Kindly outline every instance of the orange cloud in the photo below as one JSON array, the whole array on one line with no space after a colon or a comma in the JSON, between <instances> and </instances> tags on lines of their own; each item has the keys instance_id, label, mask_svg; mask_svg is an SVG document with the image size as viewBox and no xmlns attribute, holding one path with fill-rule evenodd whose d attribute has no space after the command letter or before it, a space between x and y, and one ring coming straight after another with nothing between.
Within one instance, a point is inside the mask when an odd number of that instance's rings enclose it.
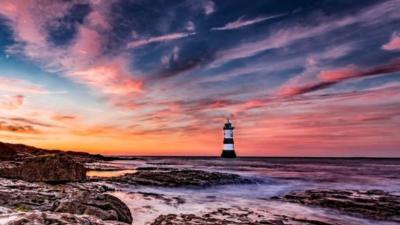
<instances>
[{"instance_id":1,"label":"orange cloud","mask_svg":"<svg viewBox=\"0 0 400 225\"><path fill-rule=\"evenodd\" d=\"M4 131L17 133L32 134L39 134L40 132L32 126L30 125L24 125L12 124L8 124L3 121L0 121L0 131Z\"/></svg>"}]
</instances>

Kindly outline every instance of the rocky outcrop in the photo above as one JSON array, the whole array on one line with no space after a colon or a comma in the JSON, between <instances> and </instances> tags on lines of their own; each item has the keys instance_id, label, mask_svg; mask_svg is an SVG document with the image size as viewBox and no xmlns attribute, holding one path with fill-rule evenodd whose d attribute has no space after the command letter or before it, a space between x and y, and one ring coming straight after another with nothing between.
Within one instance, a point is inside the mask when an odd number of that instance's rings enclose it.
<instances>
[{"instance_id":1,"label":"rocky outcrop","mask_svg":"<svg viewBox=\"0 0 400 225\"><path fill-rule=\"evenodd\" d=\"M51 211L57 212L61 212L79 215L90 215L95 216L103 220L110 220L119 221L131 224L132 222L132 217L129 209L122 201L115 197L111 195L107 194L95 194L88 192L83 192L72 198L65 199L55 202Z\"/></svg>"},{"instance_id":2,"label":"rocky outcrop","mask_svg":"<svg viewBox=\"0 0 400 225\"><path fill-rule=\"evenodd\" d=\"M223 173L217 172L213 172L198 170L179 169L165 168L157 168L139 168L136 173L128 174L118 177L111 178L108 180L116 182L133 184L151 186L174 187L195 187L199 188L204 187L208 187L216 185L239 184L249 184L254 183L254 181L240 176L235 174Z\"/></svg>"},{"instance_id":3,"label":"rocky outcrop","mask_svg":"<svg viewBox=\"0 0 400 225\"><path fill-rule=\"evenodd\" d=\"M69 218L81 218L85 216L91 216L104 222L98 224L111 224L118 223L131 224L132 220L131 214L129 208L121 201L117 198L105 192L113 190L103 184L97 183L86 183L58 185L51 185L43 183L31 183L19 180L11 180L0 178L0 218L5 214L9 215L15 213L19 213L24 215L18 220L14 220L22 223L14 223L16 224L33 224L26 222L32 212L45 212L45 215L69 215ZM42 220L40 216L35 224L53 224L46 220ZM97 224L95 223L77 223L75 224ZM10 211L1 210L1 206ZM71 223L59 223L54 224L69 224Z\"/></svg>"},{"instance_id":4,"label":"rocky outcrop","mask_svg":"<svg viewBox=\"0 0 400 225\"><path fill-rule=\"evenodd\" d=\"M0 176L2 177L14 179L19 179L32 182L46 182L50 183L73 182L80 182L86 180L86 171L85 167L81 164L76 162L72 157L56 154L58 155L44 155L35 157L24 163L20 166L13 168L5 168L0 170Z\"/></svg>"},{"instance_id":5,"label":"rocky outcrop","mask_svg":"<svg viewBox=\"0 0 400 225\"><path fill-rule=\"evenodd\" d=\"M117 157L107 157L102 155L96 154L91 154L84 152L68 151L54 150L50 150L38 148L31 146L20 144L16 144L6 143L0 142L0 161L10 161L8 160L15 161L24 161L29 159L33 157L50 154L55 154L66 155L75 158L75 160L84 163L89 162L104 161L122 159Z\"/></svg>"},{"instance_id":6,"label":"rocky outcrop","mask_svg":"<svg viewBox=\"0 0 400 225\"><path fill-rule=\"evenodd\" d=\"M4 225L47 225L51 224L56 225L80 225L84 224L91 225L127 225L126 223L122 223L117 221L104 221L98 218L91 216L83 215L85 216L79 216L70 214L62 213L41 212L37 211L31 211L33 212L19 213L4 215L0 215L0 220L3 219L8 221Z\"/></svg>"},{"instance_id":7,"label":"rocky outcrop","mask_svg":"<svg viewBox=\"0 0 400 225\"><path fill-rule=\"evenodd\" d=\"M395 195L379 190L360 191L358 190L318 190L310 190L293 192L282 197L272 197L276 200L281 200L294 203L298 203L304 205L333 209L355 216L378 220L391 221L400 222L400 195Z\"/></svg>"}]
</instances>

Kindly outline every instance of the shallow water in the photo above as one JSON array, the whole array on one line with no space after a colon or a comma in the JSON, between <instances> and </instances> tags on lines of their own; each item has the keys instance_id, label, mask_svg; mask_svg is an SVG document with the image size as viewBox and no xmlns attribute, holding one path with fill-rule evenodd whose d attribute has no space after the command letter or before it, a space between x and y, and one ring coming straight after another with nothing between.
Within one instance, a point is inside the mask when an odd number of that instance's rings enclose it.
<instances>
[{"instance_id":1,"label":"shallow water","mask_svg":"<svg viewBox=\"0 0 400 225\"><path fill-rule=\"evenodd\" d=\"M145 158L134 161L115 161L111 163L127 170L133 170L140 166L185 168L234 173L244 176L259 179L263 183L250 185L226 185L203 189L145 187L141 186L120 186L114 195L120 198L127 203L132 212L135 224L148 224L161 214L171 214L188 213L199 214L222 208L240 209L244 208L256 211L267 216L274 212L287 215L300 216L309 219L332 222L336 224L394 224L367 220L339 214L334 211L269 200L270 197L284 194L294 190L300 190L321 188L366 190L371 189L379 189L394 193L400 193L400 160L390 159L312 159L290 158L251 158L227 160L208 158Z\"/></svg>"}]
</instances>

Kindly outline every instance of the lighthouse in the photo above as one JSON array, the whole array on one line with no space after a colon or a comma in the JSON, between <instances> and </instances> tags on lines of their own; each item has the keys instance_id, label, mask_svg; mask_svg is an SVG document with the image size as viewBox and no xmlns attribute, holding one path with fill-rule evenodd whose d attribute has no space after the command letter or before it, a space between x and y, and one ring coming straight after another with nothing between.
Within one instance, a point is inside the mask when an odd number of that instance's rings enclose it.
<instances>
[{"instance_id":1,"label":"lighthouse","mask_svg":"<svg viewBox=\"0 0 400 225\"><path fill-rule=\"evenodd\" d=\"M226 158L236 158L236 154L234 150L234 146L233 133L234 128L228 117L228 119L223 128L224 134L223 146L223 150L221 156L221 157Z\"/></svg>"}]
</instances>

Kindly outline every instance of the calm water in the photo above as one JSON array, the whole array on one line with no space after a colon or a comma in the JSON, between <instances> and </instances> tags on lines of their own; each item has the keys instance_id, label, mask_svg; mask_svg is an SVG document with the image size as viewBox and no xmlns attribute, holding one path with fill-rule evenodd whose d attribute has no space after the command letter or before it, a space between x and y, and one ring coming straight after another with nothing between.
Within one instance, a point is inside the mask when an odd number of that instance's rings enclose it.
<instances>
[{"instance_id":1,"label":"calm water","mask_svg":"<svg viewBox=\"0 0 400 225\"><path fill-rule=\"evenodd\" d=\"M140 160L128 161L114 161L109 164L121 166L125 170L133 170L138 167L152 166L195 169L233 173L248 177L260 179L263 183L251 185L228 185L202 189L168 188L155 188L136 186L123 186L117 187L119 191L114 194L124 200L130 207L136 224L145 224L152 221L161 214L176 213L192 213L197 214L207 212L222 207L226 208L245 207L255 210L283 213L287 215L301 215L308 218L330 221L336 221L340 224L391 224L387 223L366 220L337 214L328 210L306 207L295 204L269 201L270 197L287 193L294 190L299 190L320 188L365 190L370 189L380 189L394 193L400 194L400 160L396 159L312 159L290 158L249 158L229 160L225 160L214 158L144 158ZM157 194L162 197L152 197L142 193ZM175 199L183 199L184 203L176 204Z\"/></svg>"}]
</instances>

